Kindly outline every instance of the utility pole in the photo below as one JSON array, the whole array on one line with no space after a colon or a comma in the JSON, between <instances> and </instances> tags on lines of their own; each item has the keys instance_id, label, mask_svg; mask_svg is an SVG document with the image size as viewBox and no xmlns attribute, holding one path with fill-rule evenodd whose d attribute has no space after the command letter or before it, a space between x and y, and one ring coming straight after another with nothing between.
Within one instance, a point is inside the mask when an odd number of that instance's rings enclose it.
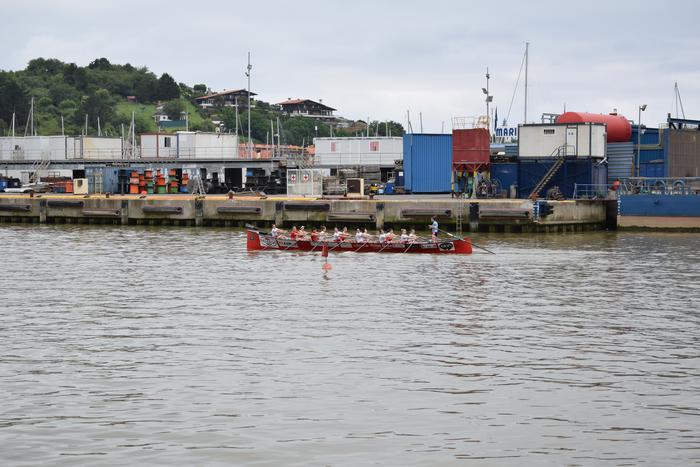
<instances>
[{"instance_id":1,"label":"utility pole","mask_svg":"<svg viewBox=\"0 0 700 467\"><path fill-rule=\"evenodd\" d=\"M252 66L250 62L250 52L248 52L248 64L246 69L246 73L248 85L248 147L248 157L252 159L252 150L251 127L251 88L250 83Z\"/></svg>"}]
</instances>

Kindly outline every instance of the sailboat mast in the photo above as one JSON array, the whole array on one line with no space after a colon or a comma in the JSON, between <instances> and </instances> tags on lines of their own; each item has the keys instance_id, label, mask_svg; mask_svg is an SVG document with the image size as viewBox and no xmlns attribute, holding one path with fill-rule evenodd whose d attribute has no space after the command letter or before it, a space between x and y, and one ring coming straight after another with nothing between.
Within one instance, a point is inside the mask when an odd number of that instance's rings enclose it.
<instances>
[{"instance_id":1,"label":"sailboat mast","mask_svg":"<svg viewBox=\"0 0 700 467\"><path fill-rule=\"evenodd\" d=\"M524 89L524 124L527 124L527 118L528 96L528 71L529 49L529 42L526 42L525 55L525 66Z\"/></svg>"}]
</instances>

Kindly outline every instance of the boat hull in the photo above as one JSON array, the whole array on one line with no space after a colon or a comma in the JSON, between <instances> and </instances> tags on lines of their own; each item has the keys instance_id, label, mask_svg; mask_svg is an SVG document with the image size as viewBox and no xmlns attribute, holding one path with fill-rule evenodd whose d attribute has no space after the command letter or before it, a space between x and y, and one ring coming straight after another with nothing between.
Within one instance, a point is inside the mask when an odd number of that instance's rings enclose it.
<instances>
[{"instance_id":1,"label":"boat hull","mask_svg":"<svg viewBox=\"0 0 700 467\"><path fill-rule=\"evenodd\" d=\"M247 233L247 250L252 251L264 251L268 250L285 251L298 251L321 252L325 244L329 252L381 253L443 254L472 254L472 246L469 238L449 240L442 240L438 242L421 242L405 243L391 242L387 243L371 242L363 243L328 241L294 240L275 237L250 230Z\"/></svg>"}]
</instances>

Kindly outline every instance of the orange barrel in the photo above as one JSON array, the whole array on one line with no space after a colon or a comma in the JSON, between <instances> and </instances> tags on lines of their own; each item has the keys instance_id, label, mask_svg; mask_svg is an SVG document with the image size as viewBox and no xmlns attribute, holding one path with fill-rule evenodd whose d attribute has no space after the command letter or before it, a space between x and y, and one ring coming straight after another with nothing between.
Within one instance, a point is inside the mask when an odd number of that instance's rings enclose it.
<instances>
[{"instance_id":1,"label":"orange barrel","mask_svg":"<svg viewBox=\"0 0 700 467\"><path fill-rule=\"evenodd\" d=\"M66 193L73 193L74 189L73 181L71 180L66 182Z\"/></svg>"},{"instance_id":2,"label":"orange barrel","mask_svg":"<svg viewBox=\"0 0 700 467\"><path fill-rule=\"evenodd\" d=\"M144 174L145 178L152 178L153 176L153 170L148 169L144 171Z\"/></svg>"},{"instance_id":3,"label":"orange barrel","mask_svg":"<svg viewBox=\"0 0 700 467\"><path fill-rule=\"evenodd\" d=\"M135 178L133 177L138 177L139 175L137 171L132 171L130 177Z\"/></svg>"},{"instance_id":4,"label":"orange barrel","mask_svg":"<svg viewBox=\"0 0 700 467\"><path fill-rule=\"evenodd\" d=\"M161 176L159 176L156 181L156 185L161 186L165 186L166 184L165 178Z\"/></svg>"},{"instance_id":5,"label":"orange barrel","mask_svg":"<svg viewBox=\"0 0 700 467\"><path fill-rule=\"evenodd\" d=\"M132 185L134 184L130 185L129 193L132 194L137 194L139 193L139 189L138 185Z\"/></svg>"}]
</instances>

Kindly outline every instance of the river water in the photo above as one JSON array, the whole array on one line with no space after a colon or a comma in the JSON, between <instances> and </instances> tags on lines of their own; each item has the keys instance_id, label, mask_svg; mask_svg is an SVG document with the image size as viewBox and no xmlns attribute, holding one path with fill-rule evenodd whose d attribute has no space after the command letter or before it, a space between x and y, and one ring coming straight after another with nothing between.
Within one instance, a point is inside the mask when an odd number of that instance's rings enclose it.
<instances>
[{"instance_id":1,"label":"river water","mask_svg":"<svg viewBox=\"0 0 700 467\"><path fill-rule=\"evenodd\" d=\"M238 231L214 229L2 225L0 229L0 297L0 460L3 465L288 465L503 466L622 465L683 466L700 462L700 236L691 234L605 233L553 235L480 236L476 242L498 253L463 256L330 254L331 271L324 275L320 255L283 252L245 253L245 235Z\"/></svg>"}]
</instances>

